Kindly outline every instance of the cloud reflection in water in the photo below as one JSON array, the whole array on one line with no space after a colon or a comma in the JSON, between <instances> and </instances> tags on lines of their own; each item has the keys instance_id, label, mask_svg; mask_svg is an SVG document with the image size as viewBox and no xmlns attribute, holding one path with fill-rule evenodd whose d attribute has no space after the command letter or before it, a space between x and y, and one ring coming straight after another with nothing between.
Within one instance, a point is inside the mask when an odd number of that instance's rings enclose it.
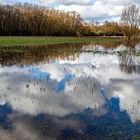
<instances>
[{"instance_id":1,"label":"cloud reflection in water","mask_svg":"<svg viewBox=\"0 0 140 140\"><path fill-rule=\"evenodd\" d=\"M15 140L19 138L21 133L27 133L23 139L30 138L31 140L40 138L42 140L46 138L46 136L42 136L38 130L47 131L52 137L52 132L50 132L48 128L56 127L56 134L58 137L57 130L60 127L63 131L63 137L65 137L65 132L78 136L74 133L77 131L80 140L81 131L89 134L94 131L92 129L95 127L85 126L83 129L81 122L85 121L87 125L90 121L94 124L96 119L96 123L102 122L105 125L106 120L109 125L111 120L117 127L116 120L124 125L121 119L127 121L132 129L133 127L133 123L139 122L140 114L140 76L138 71L132 72L131 73L125 72L125 69L120 69L120 63L124 62L125 55L122 59L123 52L120 56L117 49L113 55L110 50L108 54L86 52L80 53L75 60L65 59L57 59L54 61L26 66L18 67L20 66L0 67L0 108L6 104L10 105L12 112L7 113L12 125L15 129L14 134L0 129L1 138L5 140L14 135L16 135ZM51 119L46 121L51 123L46 125L44 121L50 118ZM135 65L139 65L139 61L135 61ZM70 129L69 126L73 127L77 130ZM40 124L42 125L39 128L35 128ZM139 59L133 56L134 60ZM115 128L105 128L110 130ZM79 116L79 120L75 119ZM44 114L48 115L46 118ZM42 118L45 118L43 122ZM39 123L36 127L36 123ZM81 118L84 117L84 120Z\"/></svg>"}]
</instances>

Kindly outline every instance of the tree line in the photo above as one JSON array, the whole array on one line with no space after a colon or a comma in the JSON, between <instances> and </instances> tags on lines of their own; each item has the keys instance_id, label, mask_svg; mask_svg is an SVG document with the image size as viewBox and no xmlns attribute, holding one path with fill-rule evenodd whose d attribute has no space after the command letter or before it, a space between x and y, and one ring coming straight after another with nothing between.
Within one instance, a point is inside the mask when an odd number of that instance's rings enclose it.
<instances>
[{"instance_id":1,"label":"tree line","mask_svg":"<svg viewBox=\"0 0 140 140\"><path fill-rule=\"evenodd\" d=\"M90 31L92 35L101 36L122 36L124 35L123 26L121 23L113 22L106 21L102 24L98 23L100 22L94 21L96 22L92 22L91 21L90 26L91 31Z\"/></svg>"},{"instance_id":2,"label":"tree line","mask_svg":"<svg viewBox=\"0 0 140 140\"><path fill-rule=\"evenodd\" d=\"M71 12L67 12L59 10L51 9L46 7L35 5L24 3L26 4L17 3L19 4L11 5L4 5L0 4L0 35L3 36L94 36L122 36L125 34L124 29L126 30L128 26L128 25L121 24L116 22L109 22L107 21L102 24L97 23L99 22L94 22L86 23L82 18L79 13L75 12L76 11Z\"/></svg>"},{"instance_id":3,"label":"tree line","mask_svg":"<svg viewBox=\"0 0 140 140\"><path fill-rule=\"evenodd\" d=\"M84 29L84 27L82 23L82 19L78 13L74 12L67 12L51 9L48 8L35 5L27 4L17 4L12 6L10 5L0 5L0 35L27 35L31 36L35 35L40 36L46 35L47 36L51 36L56 35L61 36L65 36L69 35L74 36L80 34L81 34Z\"/></svg>"}]
</instances>

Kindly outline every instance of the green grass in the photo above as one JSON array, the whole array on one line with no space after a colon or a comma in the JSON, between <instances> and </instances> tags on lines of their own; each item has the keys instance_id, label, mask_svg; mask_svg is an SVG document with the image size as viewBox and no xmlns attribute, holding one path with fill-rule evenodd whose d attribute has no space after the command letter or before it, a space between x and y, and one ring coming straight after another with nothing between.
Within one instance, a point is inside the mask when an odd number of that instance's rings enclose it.
<instances>
[{"instance_id":1,"label":"green grass","mask_svg":"<svg viewBox=\"0 0 140 140\"><path fill-rule=\"evenodd\" d=\"M0 46L28 46L33 45L37 46L44 45L59 44L63 44L78 43L85 43L92 42L109 41L113 41L120 40L120 38L116 37L0 37Z\"/></svg>"}]
</instances>

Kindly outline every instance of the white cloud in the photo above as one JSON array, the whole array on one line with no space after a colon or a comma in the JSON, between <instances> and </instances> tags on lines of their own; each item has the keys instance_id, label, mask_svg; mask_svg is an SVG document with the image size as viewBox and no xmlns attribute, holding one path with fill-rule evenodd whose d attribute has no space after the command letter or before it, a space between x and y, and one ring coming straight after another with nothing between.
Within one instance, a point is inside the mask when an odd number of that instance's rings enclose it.
<instances>
[{"instance_id":1,"label":"white cloud","mask_svg":"<svg viewBox=\"0 0 140 140\"><path fill-rule=\"evenodd\" d=\"M94 19L98 20L100 19L104 19L115 16L116 18L116 16L120 16L121 12L123 8L123 6L119 5L114 6L114 5L108 3L104 4L105 3L101 1L97 1L92 5L85 6L81 5L69 5L71 6L62 5L62 4L57 6L56 9L58 9L68 11L75 11L80 13L82 17L84 17L86 19Z\"/></svg>"},{"instance_id":2,"label":"white cloud","mask_svg":"<svg viewBox=\"0 0 140 140\"><path fill-rule=\"evenodd\" d=\"M116 20L118 21L121 14L122 10L124 7L124 6L135 2L136 4L140 3L133 0L128 0L127 2L123 0L95 0L97 1L93 1L95 2L89 5L84 5L79 3L79 5L75 5L75 3L70 3L72 4L68 6L61 3L54 8L67 11L75 11L79 12L82 16L83 18L88 19L99 20L103 20L107 19L116 21Z\"/></svg>"},{"instance_id":3,"label":"white cloud","mask_svg":"<svg viewBox=\"0 0 140 140\"><path fill-rule=\"evenodd\" d=\"M102 2L104 4L108 4L116 6L117 5L121 5L122 6L127 5L134 2L134 0L126 0L128 1L124 0L96 0Z\"/></svg>"},{"instance_id":4,"label":"white cloud","mask_svg":"<svg viewBox=\"0 0 140 140\"><path fill-rule=\"evenodd\" d=\"M38 0L42 3L51 4L58 3L56 4L70 5L88 5L92 3L92 0L81 0L83 1L79 0Z\"/></svg>"},{"instance_id":5,"label":"white cloud","mask_svg":"<svg viewBox=\"0 0 140 140\"><path fill-rule=\"evenodd\" d=\"M119 21L122 10L126 5L134 3L138 5L140 4L140 1L138 0L102 0L66 0L34 0L36 1L30 0L31 1L25 0L12 0L14 1L6 0L0 0L0 2L4 3L8 3L10 4L18 1L22 2L26 2L44 5L54 7L52 8L68 11L76 11L80 13L84 19L89 20L97 20L102 21L106 20L115 21Z\"/></svg>"}]
</instances>

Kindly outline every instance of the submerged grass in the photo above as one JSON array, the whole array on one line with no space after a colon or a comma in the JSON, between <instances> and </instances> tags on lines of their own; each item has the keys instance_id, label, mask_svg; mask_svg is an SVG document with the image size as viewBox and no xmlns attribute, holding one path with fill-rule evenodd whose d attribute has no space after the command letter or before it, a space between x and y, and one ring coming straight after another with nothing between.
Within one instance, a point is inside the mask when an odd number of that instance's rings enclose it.
<instances>
[{"instance_id":1,"label":"submerged grass","mask_svg":"<svg viewBox=\"0 0 140 140\"><path fill-rule=\"evenodd\" d=\"M62 44L79 43L98 42L103 41L101 42L108 41L117 41L122 39L119 37L0 37L0 46L31 46L29 45L38 46L47 45Z\"/></svg>"}]
</instances>

